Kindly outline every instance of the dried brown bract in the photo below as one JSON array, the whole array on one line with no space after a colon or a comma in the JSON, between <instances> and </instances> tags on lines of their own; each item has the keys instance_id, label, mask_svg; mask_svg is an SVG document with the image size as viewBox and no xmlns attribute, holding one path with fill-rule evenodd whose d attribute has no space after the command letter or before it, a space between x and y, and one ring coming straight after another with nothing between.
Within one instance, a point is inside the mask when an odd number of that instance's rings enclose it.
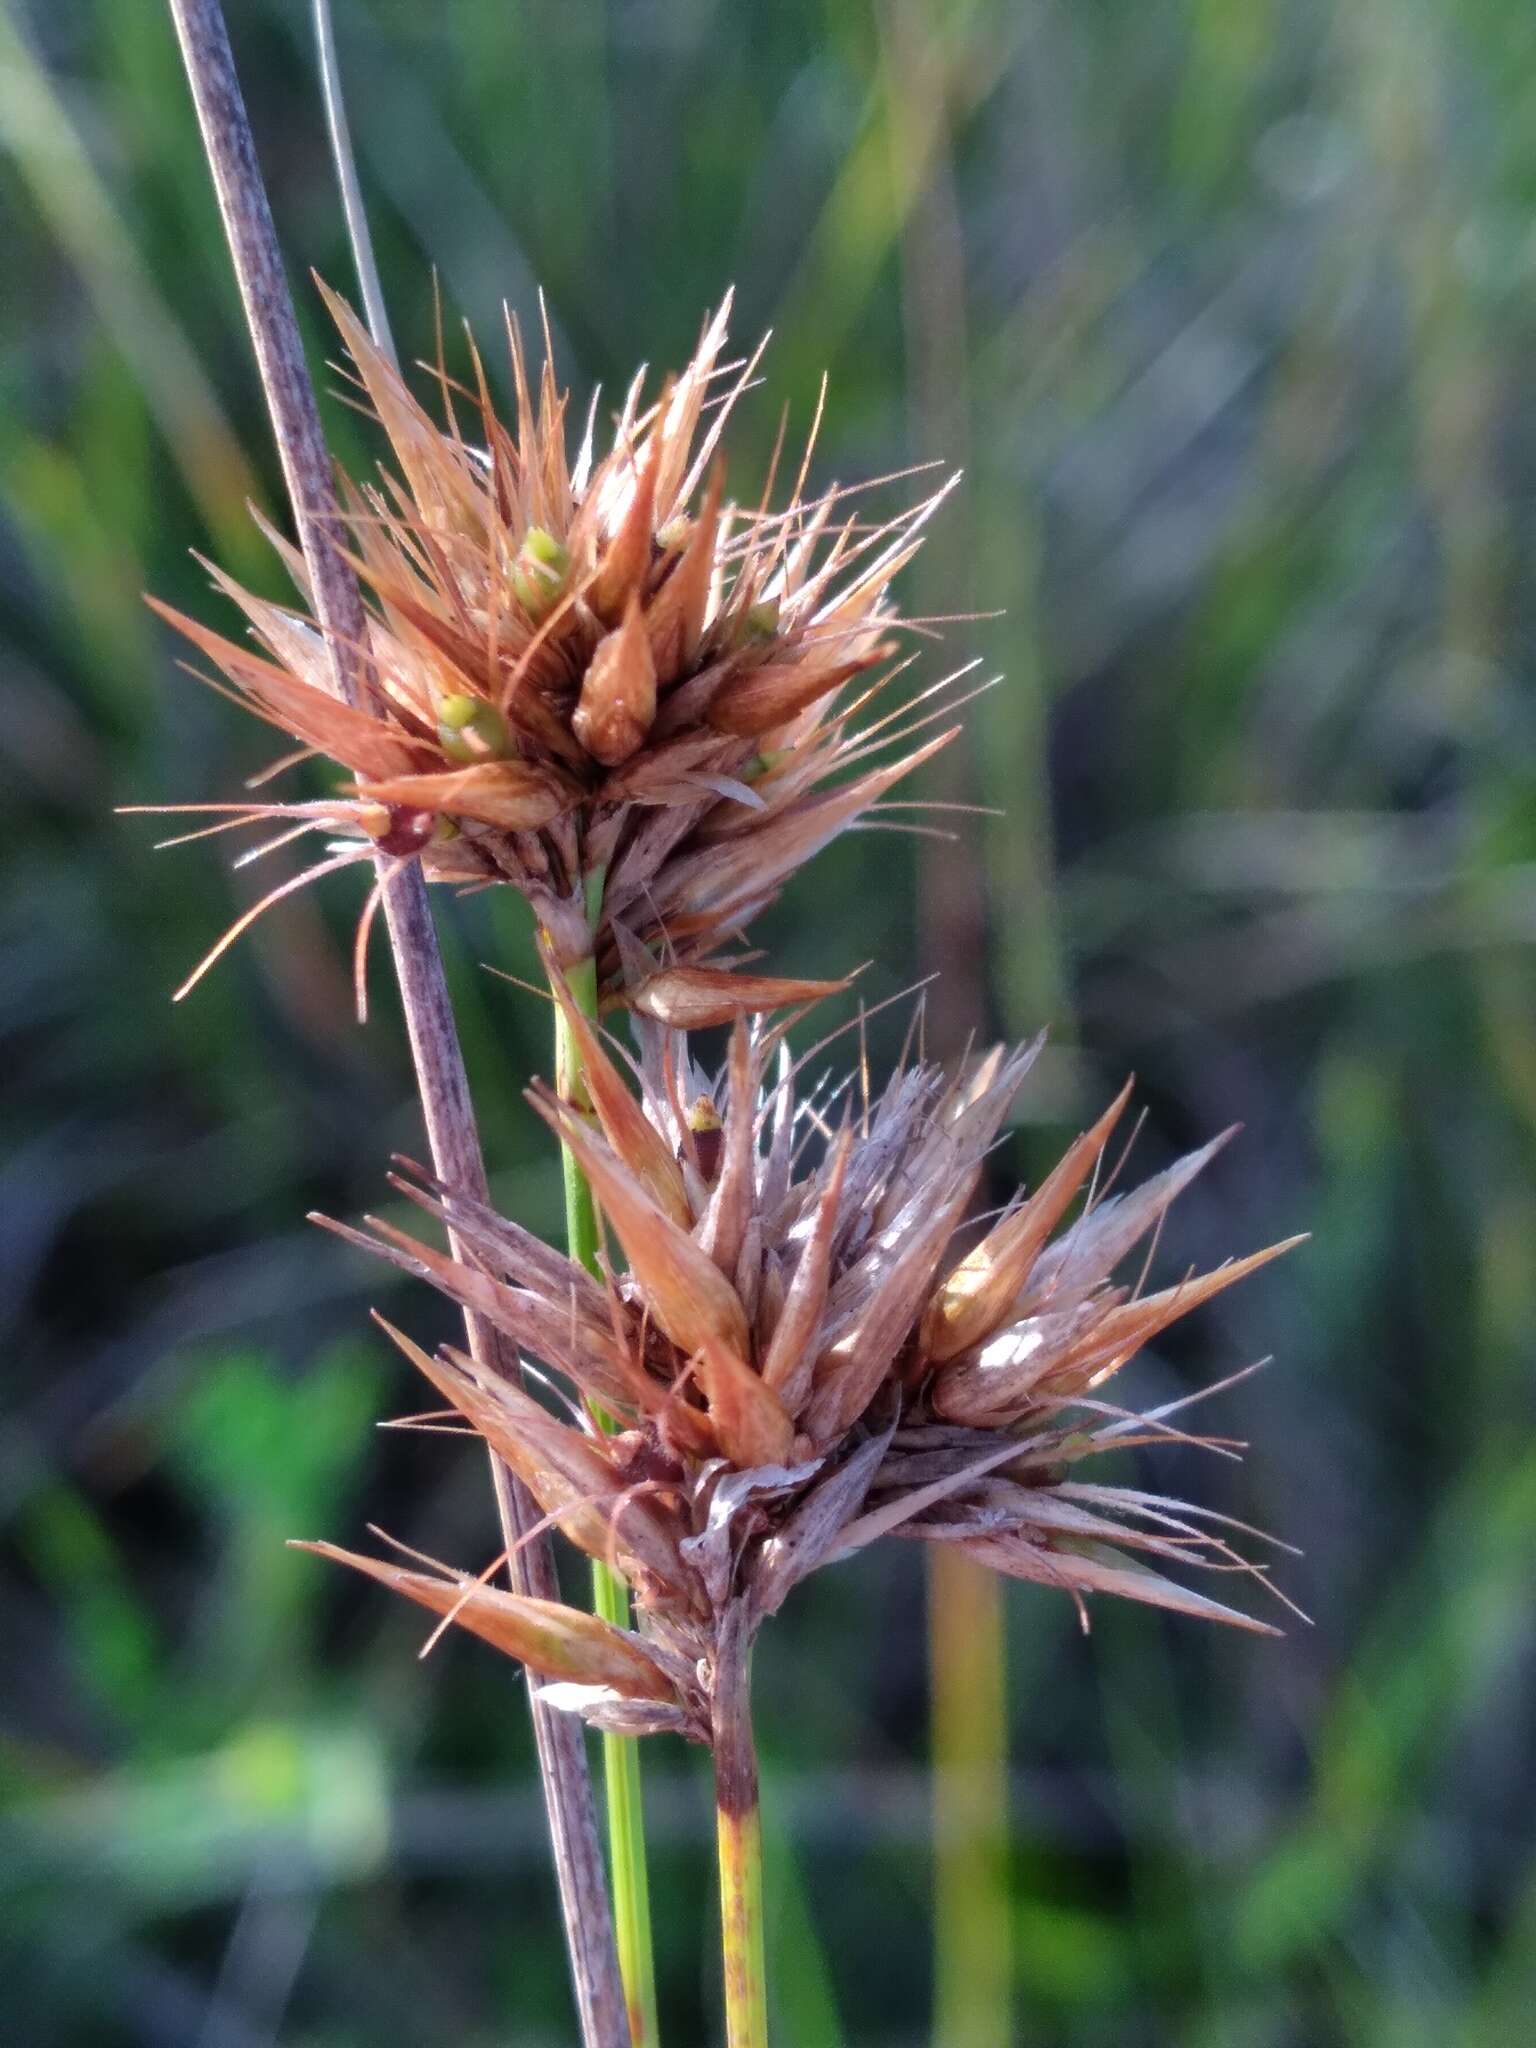
<instances>
[{"instance_id":1,"label":"dried brown bract","mask_svg":"<svg viewBox=\"0 0 1536 2048\"><path fill-rule=\"evenodd\" d=\"M509 1464L575 1545L612 1563L633 1588L639 1629L595 1634L589 1617L572 1615L565 1634L456 1573L439 1580L359 1558L347 1560L505 1646L549 1682L553 1699L612 1729L670 1729L718 1744L713 1697L723 1643L739 1649L806 1574L886 1535L953 1544L998 1571L1085 1596L1102 1591L1260 1631L1266 1625L1166 1574L1179 1564L1269 1579L1224 1539L1225 1518L1147 1491L1081 1476L1096 1455L1160 1441L1195 1442L1168 1419L1179 1403L1141 1415L1114 1405L1109 1384L1142 1344L1288 1247L1284 1243L1150 1294L1118 1277L1223 1140L1219 1138L1128 1193L1096 1193L1098 1171L1128 1087L1032 1192L1021 1193L962 1256L955 1243L985 1163L1039 1045L992 1053L955 1080L922 1063L904 1065L878 1097L855 1106L850 1087L801 1094L780 1035L737 1025L721 1072L701 1069L684 1034L639 1019L638 1092L599 1033L572 1008L593 1108L580 1111L539 1090L534 1099L586 1172L625 1265L599 1281L513 1223L408 1169L394 1185L457 1235L455 1259L382 1222L339 1231L488 1318L557 1378L559 1415L451 1348L432 1358L392 1332L432 1385ZM596 1426L597 1408L620 1421L616 1435Z\"/></svg>"},{"instance_id":2,"label":"dried brown bract","mask_svg":"<svg viewBox=\"0 0 1536 2048\"><path fill-rule=\"evenodd\" d=\"M687 368L648 403L638 376L620 408L607 454L594 453L595 402L574 460L567 455L567 406L547 357L534 395L516 326L509 326L515 418L499 418L478 353L472 352L472 388L456 386L438 361L442 422L431 416L342 301L327 293L364 402L386 434L390 458L373 483L341 483L347 549L368 598L367 701L354 709L330 694L325 640L310 613L259 599L214 568L214 581L250 622L244 644L156 606L218 668L222 686L302 748L340 764L350 778L333 800L222 805L217 831L265 821L334 837L320 872L382 852L462 887L508 883L528 897L560 963L573 968L596 948L604 994L623 998L630 979L619 933L632 935L631 957L689 970L713 963L715 1010L734 1015L787 1001L765 977L731 984L716 956L789 875L952 736L933 702L857 721L895 676L888 590L945 490L879 524L863 519L839 488L806 497L809 445L786 506L742 508L725 499L721 436L759 361L725 362L726 308L710 321ZM275 533L271 537L308 605L303 559Z\"/></svg>"}]
</instances>

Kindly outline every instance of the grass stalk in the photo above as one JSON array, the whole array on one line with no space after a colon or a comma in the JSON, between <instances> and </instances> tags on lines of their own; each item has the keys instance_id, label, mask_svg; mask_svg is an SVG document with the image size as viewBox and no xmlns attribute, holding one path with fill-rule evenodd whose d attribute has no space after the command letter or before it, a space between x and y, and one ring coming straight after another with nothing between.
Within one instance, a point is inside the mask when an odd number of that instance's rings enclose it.
<instances>
[{"instance_id":1,"label":"grass stalk","mask_svg":"<svg viewBox=\"0 0 1536 2048\"><path fill-rule=\"evenodd\" d=\"M768 2035L763 1904L762 1837L758 1774L750 1706L750 1652L743 1609L739 1603L729 1611L722 1626L715 1671L713 1726L723 1976L727 2048L767 2048Z\"/></svg>"},{"instance_id":2,"label":"grass stalk","mask_svg":"<svg viewBox=\"0 0 1536 2048\"><path fill-rule=\"evenodd\" d=\"M376 685L353 651L367 644L361 593L338 545L338 518L328 455L219 0L169 0L222 215L295 522L330 650L333 686L343 701L364 702ZM532 1714L584 2048L624 2048L629 2037L582 1732L579 1723L533 1702ZM417 866L389 865L384 896L385 913L434 1171L448 1183L482 1199L486 1190L483 1157L424 881ZM547 1598L557 1594L552 1547L534 1531L538 1510L505 1467L493 1461L493 1479L511 1578L517 1590ZM465 1323L471 1355L516 1378L517 1353L483 1320L469 1315Z\"/></svg>"},{"instance_id":3,"label":"grass stalk","mask_svg":"<svg viewBox=\"0 0 1536 2048\"><path fill-rule=\"evenodd\" d=\"M929 1561L929 1654L934 1816L934 2048L992 2048L1009 2037L1012 1998L1004 1615L993 1577L945 1544L934 1544Z\"/></svg>"},{"instance_id":4,"label":"grass stalk","mask_svg":"<svg viewBox=\"0 0 1536 2048\"><path fill-rule=\"evenodd\" d=\"M659 2033L651 1912L645 1845L641 1762L636 1739L607 1731L601 1737L611 1887L619 1961L634 2048L657 2048ZM568 1251L594 1276L599 1275L600 1228L592 1189L569 1147L562 1144L561 1151ZM591 1566L593 1610L620 1628L631 1625L629 1592L623 1580L600 1559ZM579 1052L562 1009L556 1004L556 1078L562 1100L585 1103ZM567 985L581 1013L595 1021L598 1013L596 962L590 957L566 972ZM605 876L599 870L586 878L589 921L595 926ZM609 1418L599 1413L599 1424L609 1427Z\"/></svg>"}]
</instances>

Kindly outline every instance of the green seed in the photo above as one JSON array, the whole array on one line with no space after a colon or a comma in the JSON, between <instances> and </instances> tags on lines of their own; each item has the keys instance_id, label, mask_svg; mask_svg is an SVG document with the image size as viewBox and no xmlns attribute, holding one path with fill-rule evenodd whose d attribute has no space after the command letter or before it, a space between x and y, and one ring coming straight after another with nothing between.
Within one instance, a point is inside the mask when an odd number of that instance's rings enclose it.
<instances>
[{"instance_id":1,"label":"green seed","mask_svg":"<svg viewBox=\"0 0 1536 2048\"><path fill-rule=\"evenodd\" d=\"M443 699L438 706L438 739L443 752L452 760L468 765L482 761L504 758L510 750L510 738L506 724L499 711L486 700L467 694L454 694Z\"/></svg>"},{"instance_id":2,"label":"green seed","mask_svg":"<svg viewBox=\"0 0 1536 2048\"><path fill-rule=\"evenodd\" d=\"M526 532L513 566L511 580L514 595L530 617L536 620L546 616L559 598L570 567L569 551L556 537L543 528L534 526Z\"/></svg>"},{"instance_id":3,"label":"green seed","mask_svg":"<svg viewBox=\"0 0 1536 2048\"><path fill-rule=\"evenodd\" d=\"M778 631L780 614L778 601L773 599L764 599L750 604L744 616L741 636L748 641L771 640Z\"/></svg>"}]
</instances>

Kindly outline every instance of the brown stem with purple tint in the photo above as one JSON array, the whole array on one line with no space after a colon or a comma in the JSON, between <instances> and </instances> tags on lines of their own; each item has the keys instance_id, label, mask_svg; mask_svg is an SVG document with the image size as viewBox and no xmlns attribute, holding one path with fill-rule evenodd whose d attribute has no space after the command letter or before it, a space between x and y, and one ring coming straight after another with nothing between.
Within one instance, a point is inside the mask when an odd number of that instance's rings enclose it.
<instances>
[{"instance_id":1,"label":"brown stem with purple tint","mask_svg":"<svg viewBox=\"0 0 1536 2048\"><path fill-rule=\"evenodd\" d=\"M367 700L376 685L359 651L367 646L366 617L356 582L339 549L337 509L328 455L219 0L170 0L319 619L327 635L335 693L349 704ZM584 2048L628 2048L629 2036L582 1731L578 1722L534 1703L532 1711ZM459 1042L420 868L379 855L384 905L427 1136L437 1177L474 1198L486 1196L485 1170ZM516 1590L545 1598L558 1597L548 1537L528 1537L539 1516L528 1495L499 1461L492 1461L497 1505ZM465 1316L471 1354L514 1379L519 1369L515 1351L481 1318Z\"/></svg>"}]
</instances>

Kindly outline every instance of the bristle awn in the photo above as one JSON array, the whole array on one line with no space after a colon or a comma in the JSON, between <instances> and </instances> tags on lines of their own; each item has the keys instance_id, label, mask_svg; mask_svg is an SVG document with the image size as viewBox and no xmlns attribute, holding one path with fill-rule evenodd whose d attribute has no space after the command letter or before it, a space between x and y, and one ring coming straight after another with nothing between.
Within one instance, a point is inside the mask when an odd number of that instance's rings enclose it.
<instances>
[{"instance_id":1,"label":"bristle awn","mask_svg":"<svg viewBox=\"0 0 1536 2048\"><path fill-rule=\"evenodd\" d=\"M660 2039L646 1852L640 1754L636 1738L604 1729L601 1735L611 1889L619 1960L634 2048L655 2048ZM600 1280L601 1229L592 1188L569 1143L560 1143L569 1256ZM554 1002L556 1086L561 1100L588 1107L580 1050L562 1004ZM607 1561L594 1557L591 1572L594 1612L617 1627L627 1628L632 1620L628 1586ZM595 1024L599 1013L596 959L590 956L566 970L566 988L575 1007ZM589 926L595 931L605 882L604 870L597 869L586 876L585 895ZM600 1409L594 1410L599 1426L610 1430L618 1426Z\"/></svg>"},{"instance_id":2,"label":"bristle awn","mask_svg":"<svg viewBox=\"0 0 1536 2048\"><path fill-rule=\"evenodd\" d=\"M344 704L355 706L376 700L378 685L352 652L368 643L359 588L337 545L338 517L331 468L219 0L171 0L171 9L217 194L310 583L327 644L330 688ZM629 2036L580 1724L535 1701L533 1716L584 2048L628 2048ZM459 1044L420 867L414 864L385 893L385 910L434 1170L448 1184L483 1198L487 1182ZM518 1540L539 1517L535 1505L504 1465L492 1463L500 1519L518 1594L550 1599L558 1591L547 1537L517 1550ZM478 1316L467 1316L468 1349L490 1370L517 1379L517 1352Z\"/></svg>"},{"instance_id":3,"label":"bristle awn","mask_svg":"<svg viewBox=\"0 0 1536 2048\"><path fill-rule=\"evenodd\" d=\"M270 891L236 919L174 993L172 1001L181 1002L233 944L273 905L311 883L344 867L356 865L362 855L349 851L293 876Z\"/></svg>"}]
</instances>

